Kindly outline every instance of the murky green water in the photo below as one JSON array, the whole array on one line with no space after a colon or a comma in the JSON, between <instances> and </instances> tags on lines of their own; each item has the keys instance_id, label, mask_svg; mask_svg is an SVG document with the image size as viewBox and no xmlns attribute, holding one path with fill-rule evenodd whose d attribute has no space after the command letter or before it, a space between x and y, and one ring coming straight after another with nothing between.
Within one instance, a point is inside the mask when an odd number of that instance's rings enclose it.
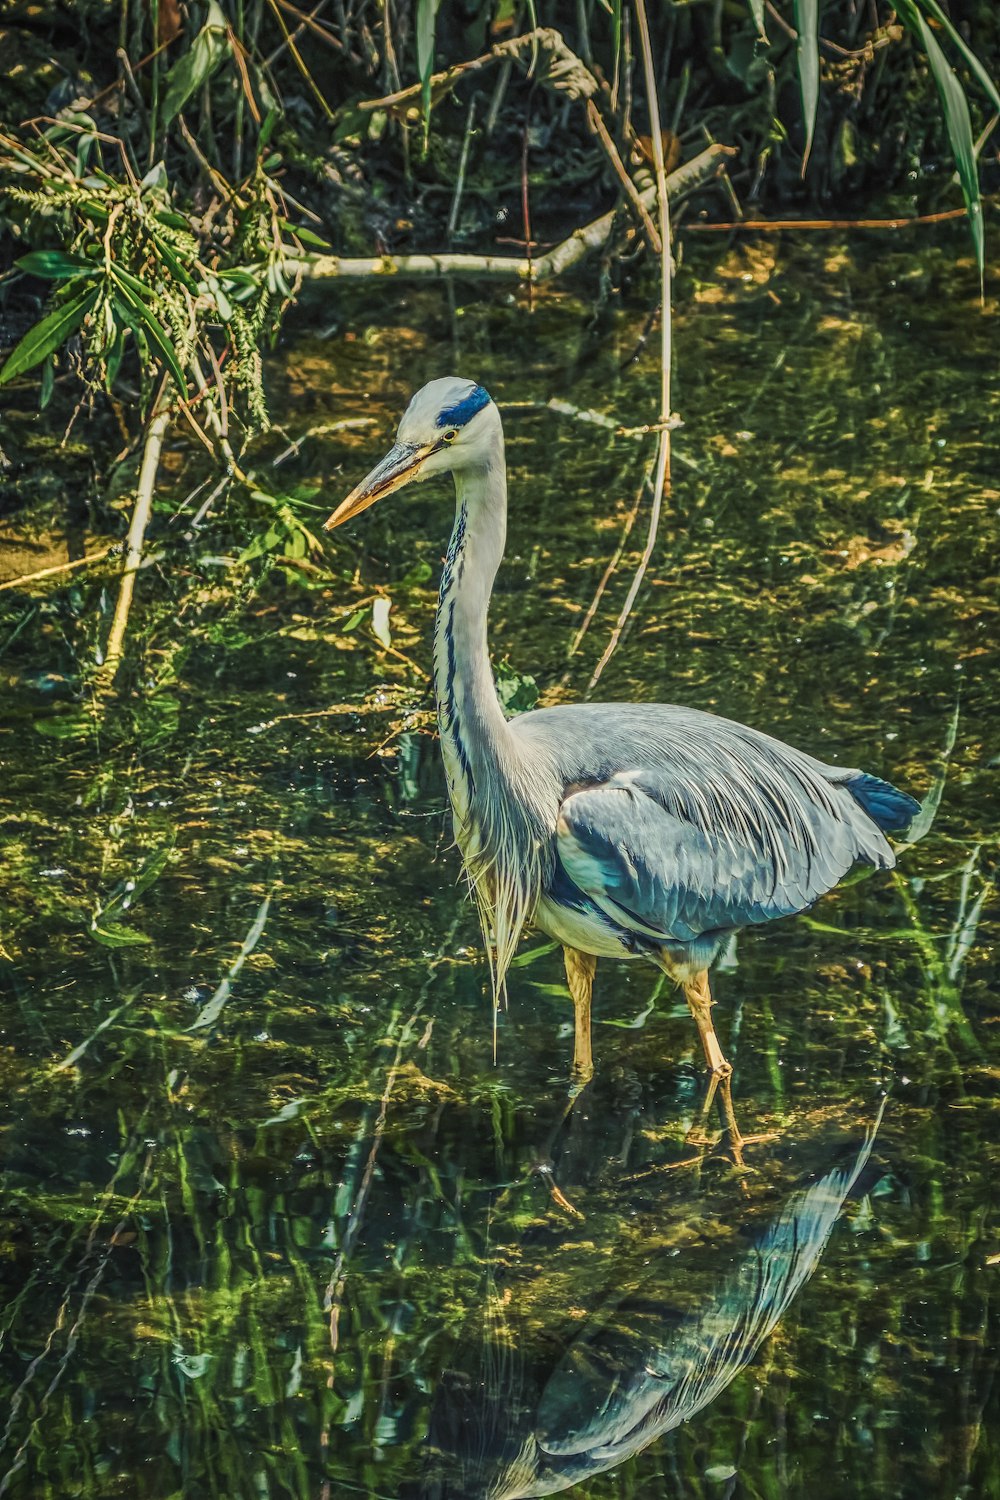
<instances>
[{"instance_id":1,"label":"murky green water","mask_svg":"<svg viewBox=\"0 0 1000 1500\"><path fill-rule=\"evenodd\" d=\"M425 716L433 589L452 509L446 491L412 490L338 535L334 584L307 567L240 569L240 511L215 515L179 551L163 518L167 560L141 577L134 634L143 668L105 724L88 726L75 696L96 585L81 581L40 606L3 594L3 946L0 1495L38 1497L529 1496L566 1488L596 1497L1000 1497L996 1384L1000 1029L996 1009L998 412L995 299L984 313L951 251L878 242L853 261L827 248L690 259L679 285L675 494L645 591L600 695L674 699L717 710L941 800L930 830L889 875L849 883L806 916L741 939L716 987L743 1131L762 1135L739 1172L714 1125L700 1145L700 1052L686 1009L650 968L600 966L594 1085L568 1110L569 1016L556 952L531 953L515 972L493 1066L485 974L444 811L443 781ZM474 374L504 403L563 399L629 424L650 419L657 380L648 352L626 368L646 319L637 301L598 320L567 291L545 294L532 316L500 295L386 289L348 314L314 302L274 363L271 406L289 441L319 423L374 419L311 438L280 467L283 487L322 485L319 516L377 456L411 388L451 368ZM492 613L495 654L535 677L547 700L581 695L628 585L628 553L576 658L566 652L618 536L648 449L545 408L508 412L512 544ZM373 593L392 595L393 655L370 634ZM170 456L178 497L190 488L182 446Z\"/></svg>"}]
</instances>

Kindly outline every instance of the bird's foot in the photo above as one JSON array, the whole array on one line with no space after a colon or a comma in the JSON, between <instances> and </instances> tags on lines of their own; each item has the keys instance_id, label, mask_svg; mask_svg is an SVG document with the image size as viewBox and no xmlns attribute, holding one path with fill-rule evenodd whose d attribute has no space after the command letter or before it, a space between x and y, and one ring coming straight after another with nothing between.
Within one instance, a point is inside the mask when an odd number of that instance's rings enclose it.
<instances>
[{"instance_id":1,"label":"bird's foot","mask_svg":"<svg viewBox=\"0 0 1000 1500\"><path fill-rule=\"evenodd\" d=\"M582 1221L586 1216L568 1200L559 1187L555 1180L551 1163L543 1161L536 1164L532 1169L534 1173L542 1177L548 1187L552 1200L557 1206L575 1218Z\"/></svg>"},{"instance_id":2,"label":"bird's foot","mask_svg":"<svg viewBox=\"0 0 1000 1500\"><path fill-rule=\"evenodd\" d=\"M704 1120L700 1120L689 1128L684 1138L684 1142L686 1146L704 1149L712 1147L718 1144L722 1137L723 1132L719 1130L707 1130Z\"/></svg>"},{"instance_id":3,"label":"bird's foot","mask_svg":"<svg viewBox=\"0 0 1000 1500\"><path fill-rule=\"evenodd\" d=\"M738 1167L748 1171L752 1170L745 1161L743 1157L743 1152L746 1147L778 1139L778 1132L767 1132L745 1136L740 1132L727 1129L728 1147L735 1163Z\"/></svg>"}]
</instances>

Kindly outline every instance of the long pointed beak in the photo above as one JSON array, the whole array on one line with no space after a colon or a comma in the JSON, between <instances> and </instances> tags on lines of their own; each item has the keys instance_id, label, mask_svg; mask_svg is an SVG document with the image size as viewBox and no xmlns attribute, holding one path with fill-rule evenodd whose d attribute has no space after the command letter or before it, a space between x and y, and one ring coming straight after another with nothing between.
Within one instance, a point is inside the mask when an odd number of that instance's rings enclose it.
<instances>
[{"instance_id":1,"label":"long pointed beak","mask_svg":"<svg viewBox=\"0 0 1000 1500\"><path fill-rule=\"evenodd\" d=\"M331 530L357 515L382 498L403 486L416 477L423 463L432 450L430 445L420 446L397 442L376 467L358 484L324 524L324 530Z\"/></svg>"}]
</instances>

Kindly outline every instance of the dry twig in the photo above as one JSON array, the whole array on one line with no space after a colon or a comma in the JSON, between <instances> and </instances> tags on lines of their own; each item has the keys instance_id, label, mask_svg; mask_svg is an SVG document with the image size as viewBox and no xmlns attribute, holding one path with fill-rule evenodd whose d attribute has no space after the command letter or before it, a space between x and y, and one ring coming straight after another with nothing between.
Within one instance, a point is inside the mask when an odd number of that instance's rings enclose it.
<instances>
[{"instance_id":1,"label":"dry twig","mask_svg":"<svg viewBox=\"0 0 1000 1500\"><path fill-rule=\"evenodd\" d=\"M31 573L0 582L0 591L11 590L40 580L67 572L107 558L116 548L117 544L110 544L94 553L78 559L47 567Z\"/></svg>"},{"instance_id":2,"label":"dry twig","mask_svg":"<svg viewBox=\"0 0 1000 1500\"><path fill-rule=\"evenodd\" d=\"M592 691L618 644L643 580L655 545L664 492L669 493L671 438L671 262L668 182L665 171L654 66L644 0L634 0L639 29L650 119L656 181L656 194L660 224L661 252L661 372L660 432L653 491L653 500L646 544L637 570L607 646L591 677L587 692Z\"/></svg>"}]
</instances>

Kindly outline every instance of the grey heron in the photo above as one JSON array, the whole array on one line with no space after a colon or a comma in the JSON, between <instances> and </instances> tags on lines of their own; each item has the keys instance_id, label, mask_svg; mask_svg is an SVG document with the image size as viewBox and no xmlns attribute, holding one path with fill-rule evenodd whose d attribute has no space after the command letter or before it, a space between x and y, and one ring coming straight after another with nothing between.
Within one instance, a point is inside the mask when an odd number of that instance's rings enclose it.
<instances>
[{"instance_id":1,"label":"grey heron","mask_svg":"<svg viewBox=\"0 0 1000 1500\"><path fill-rule=\"evenodd\" d=\"M920 804L875 775L827 764L760 731L697 709L654 703L575 704L538 709L507 720L497 696L487 640L487 608L506 542L507 494L503 431L499 411L487 391L472 381L448 377L432 380L416 393L400 422L395 445L324 523L331 530L412 481L451 473L456 491L455 519L441 580L434 639L434 679L439 729L456 837L480 914L491 966L495 1007L521 933L529 922L562 944L575 1018L574 1074L581 1082L593 1074L590 1017L597 958L649 959L682 987L699 1033L710 1077L715 1083L732 1073L713 1028L708 970L733 931L803 911L836 884L858 860L885 870L896 862L885 834L906 828Z\"/></svg>"}]
</instances>

